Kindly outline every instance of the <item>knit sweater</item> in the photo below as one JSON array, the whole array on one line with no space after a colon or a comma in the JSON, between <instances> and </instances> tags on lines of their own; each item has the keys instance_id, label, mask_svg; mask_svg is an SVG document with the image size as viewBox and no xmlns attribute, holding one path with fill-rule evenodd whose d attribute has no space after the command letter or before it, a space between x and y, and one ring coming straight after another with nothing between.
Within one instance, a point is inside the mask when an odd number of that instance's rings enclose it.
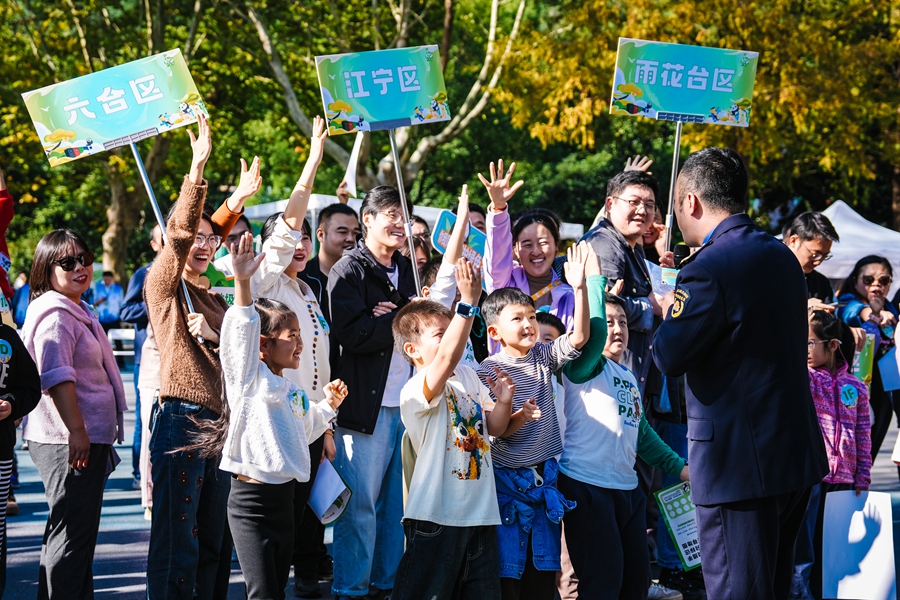
<instances>
[{"instance_id":1,"label":"knit sweater","mask_svg":"<svg viewBox=\"0 0 900 600\"><path fill-rule=\"evenodd\" d=\"M24 439L45 444L68 444L69 432L47 390L61 383L70 382L74 384L78 406L90 441L96 444L111 444L115 441L124 442L123 413L127 410L124 388L109 341L93 311L83 300L78 304L55 291L48 291L31 303L23 329L23 340L38 367L43 394L38 406L28 417L24 430Z\"/></svg>"},{"instance_id":2,"label":"knit sweater","mask_svg":"<svg viewBox=\"0 0 900 600\"><path fill-rule=\"evenodd\" d=\"M275 374L259 358L260 320L255 307L234 306L227 311L222 328L221 355L230 413L229 427L223 451L220 468L225 471L246 476L268 484L280 484L295 480L301 482L308 481L310 476L310 459L308 444L322 435L337 414L326 401L311 402L305 391L289 380Z\"/></svg>"},{"instance_id":3,"label":"knit sweater","mask_svg":"<svg viewBox=\"0 0 900 600\"><path fill-rule=\"evenodd\" d=\"M845 363L833 374L826 368L809 368L811 391L821 430L824 437L830 472L822 479L826 483L854 484L857 489L868 489L871 481L871 450L869 400L866 386L857 378L849 374Z\"/></svg>"},{"instance_id":4,"label":"knit sweater","mask_svg":"<svg viewBox=\"0 0 900 600\"><path fill-rule=\"evenodd\" d=\"M160 352L160 398L176 398L198 404L220 415L223 409L223 392L218 346L210 341L201 344L190 335L187 324L188 309L183 297L182 274L187 258L198 232L207 188L206 182L196 186L185 176L175 212L169 220L166 235L166 244L154 262L145 282L145 298L150 318ZM195 311L203 315L210 328L218 334L228 305L218 294L212 293L185 281Z\"/></svg>"}]
</instances>

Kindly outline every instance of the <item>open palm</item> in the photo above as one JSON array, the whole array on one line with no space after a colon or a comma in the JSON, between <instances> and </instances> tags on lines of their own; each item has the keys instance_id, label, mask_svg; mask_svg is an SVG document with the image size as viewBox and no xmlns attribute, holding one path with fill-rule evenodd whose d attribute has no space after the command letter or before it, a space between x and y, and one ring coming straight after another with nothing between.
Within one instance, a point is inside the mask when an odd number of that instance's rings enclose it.
<instances>
[{"instance_id":1,"label":"open palm","mask_svg":"<svg viewBox=\"0 0 900 600\"><path fill-rule=\"evenodd\" d=\"M517 163L512 163L508 171L504 175L504 163L501 158L495 168L494 162L490 162L490 174L491 178L489 182L481 173L478 173L478 177L487 190L490 197L493 208L498 211L504 210L507 205L509 200L513 197L516 191L524 185L524 181L520 180L510 187L510 182Z\"/></svg>"}]
</instances>

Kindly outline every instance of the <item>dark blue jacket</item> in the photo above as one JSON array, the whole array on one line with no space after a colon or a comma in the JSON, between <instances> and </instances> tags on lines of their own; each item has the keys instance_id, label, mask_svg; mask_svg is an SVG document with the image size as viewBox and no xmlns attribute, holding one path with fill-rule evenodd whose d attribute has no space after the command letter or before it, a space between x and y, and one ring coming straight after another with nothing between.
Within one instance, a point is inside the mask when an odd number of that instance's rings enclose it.
<instances>
[{"instance_id":1,"label":"dark blue jacket","mask_svg":"<svg viewBox=\"0 0 900 600\"><path fill-rule=\"evenodd\" d=\"M120 319L125 322L131 323L135 326L134 355L134 361L136 365L141 365L142 346L147 336L147 328L149 324L149 317L143 295L143 288L147 273L152 264L151 263L136 270L129 281L120 312Z\"/></svg>"},{"instance_id":2,"label":"dark blue jacket","mask_svg":"<svg viewBox=\"0 0 900 600\"><path fill-rule=\"evenodd\" d=\"M806 361L808 332L806 283L798 261L787 247L755 225L743 212L727 218L716 227L709 241L684 262L678 276L675 302L653 341L653 359L666 376L686 375L689 452L693 502L699 505L712 505L777 495L803 489L821 481L828 471L825 449L810 391Z\"/></svg>"}]
</instances>

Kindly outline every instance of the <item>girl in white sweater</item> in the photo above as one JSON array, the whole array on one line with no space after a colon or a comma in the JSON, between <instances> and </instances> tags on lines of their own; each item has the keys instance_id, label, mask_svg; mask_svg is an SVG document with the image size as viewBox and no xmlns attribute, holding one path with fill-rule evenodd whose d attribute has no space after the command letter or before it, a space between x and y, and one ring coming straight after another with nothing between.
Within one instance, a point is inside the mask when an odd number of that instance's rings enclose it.
<instances>
[{"instance_id":1,"label":"girl in white sweater","mask_svg":"<svg viewBox=\"0 0 900 600\"><path fill-rule=\"evenodd\" d=\"M220 351L230 415L220 468L233 474L227 509L229 523L245 580L248 598L284 599L293 546L294 517L293 500L295 481L308 481L310 472L309 442L322 435L336 415L336 410L348 392L345 384L338 379L324 386L325 400L316 403L310 402L307 392L283 376L285 369L297 369L303 347L297 315L282 302L266 299L251 300L250 279L266 255L253 256L252 234L247 233L241 239L233 261L235 277L235 305L227 311L222 325Z\"/></svg>"}]
</instances>

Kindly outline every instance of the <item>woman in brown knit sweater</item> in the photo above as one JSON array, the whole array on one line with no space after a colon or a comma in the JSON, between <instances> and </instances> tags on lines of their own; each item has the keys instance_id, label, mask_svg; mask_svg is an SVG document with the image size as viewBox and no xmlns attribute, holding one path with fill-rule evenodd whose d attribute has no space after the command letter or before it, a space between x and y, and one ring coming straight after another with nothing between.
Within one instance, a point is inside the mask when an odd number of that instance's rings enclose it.
<instances>
[{"instance_id":1,"label":"woman in brown knit sweater","mask_svg":"<svg viewBox=\"0 0 900 600\"><path fill-rule=\"evenodd\" d=\"M150 319L160 351L160 404L152 424L151 453L153 488L153 510L147 572L148 598L212 599L226 519L226 503L230 485L230 478L218 469L219 457L205 457L195 450L177 450L191 445L203 422L217 420L225 407L218 350L218 334L228 305L221 296L207 292L200 281L225 233L203 214L207 186L202 174L212 148L208 122L201 113L197 138L190 130L193 159L189 175L185 178L176 206L168 219L165 244L146 277L144 292ZM249 171L244 168L239 187L228 201L230 212L239 213L244 203L261 185L257 159ZM189 314L181 281L184 280L195 312Z\"/></svg>"}]
</instances>

